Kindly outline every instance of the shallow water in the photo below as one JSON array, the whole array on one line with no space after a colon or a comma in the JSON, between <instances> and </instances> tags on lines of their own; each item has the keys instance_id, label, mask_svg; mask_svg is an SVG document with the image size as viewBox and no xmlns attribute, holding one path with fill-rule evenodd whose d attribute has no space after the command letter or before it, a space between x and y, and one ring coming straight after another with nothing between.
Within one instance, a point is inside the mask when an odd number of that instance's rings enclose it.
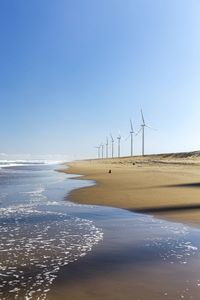
<instances>
[{"instance_id":1,"label":"shallow water","mask_svg":"<svg viewBox=\"0 0 200 300\"><path fill-rule=\"evenodd\" d=\"M0 177L1 202L0 213L0 299L33 299L46 299L46 295L59 270L62 266L74 261L83 256L101 239L103 235L102 231L95 226L93 221L70 214L69 209L73 204L62 201L67 192L76 186L75 180L67 180L67 176L61 173L55 172L51 166L19 166L1 170Z\"/></svg>"},{"instance_id":2,"label":"shallow water","mask_svg":"<svg viewBox=\"0 0 200 300\"><path fill-rule=\"evenodd\" d=\"M78 205L64 200L65 195L75 188L87 186L94 183L87 181L77 181L68 175L55 171L53 166L38 165L34 166L18 166L1 169L0 174L0 274L0 299L47 299L50 290L57 281L63 269L67 273L68 264L74 262L88 253L98 244L97 248L104 257L102 263L106 257L109 262L115 264L133 263L138 266L150 263L162 263L173 272L177 265L190 268L194 260L198 264L200 247L199 230L180 224L159 220L152 217L140 214L135 214L124 210L105 207ZM193 291L191 285L190 272L184 269L186 273L182 280L177 299L185 295L183 290L187 291L188 299L193 299ZM200 287L198 273L191 283L196 287ZM167 297L170 293L169 286L160 293Z\"/></svg>"},{"instance_id":3,"label":"shallow water","mask_svg":"<svg viewBox=\"0 0 200 300\"><path fill-rule=\"evenodd\" d=\"M200 230L180 224L156 219L153 217L140 214L133 214L127 211L119 209L99 207L91 207L91 214L82 211L79 216L85 215L89 219L94 221L96 225L102 228L104 234L103 241L97 244L90 253L74 264L62 268L49 294L49 300L62 300L66 299L66 294L69 299L82 300L106 299L121 300L152 300L157 299L161 300L168 299L172 300L183 299L187 299L199 300L200 290L200 234Z\"/></svg>"}]
</instances>

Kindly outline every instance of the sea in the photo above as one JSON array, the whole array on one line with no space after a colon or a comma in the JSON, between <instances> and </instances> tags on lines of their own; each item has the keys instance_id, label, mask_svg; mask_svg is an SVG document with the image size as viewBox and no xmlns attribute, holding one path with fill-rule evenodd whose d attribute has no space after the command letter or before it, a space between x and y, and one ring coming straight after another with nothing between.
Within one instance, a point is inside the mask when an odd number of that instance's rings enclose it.
<instances>
[{"instance_id":1,"label":"sea","mask_svg":"<svg viewBox=\"0 0 200 300\"><path fill-rule=\"evenodd\" d=\"M113 235L113 256L123 257L119 255L121 249L126 257L128 252L124 253L124 249L132 247L131 255L135 255L138 260L137 254L145 253L142 259L147 257L159 260L170 266L174 264L187 265L195 258L199 260L199 251L200 247L199 230L182 224L169 222L157 219L152 216L134 213L119 209L99 206L75 204L67 200L68 194L75 189L95 185L94 181L76 180L77 175L71 175L60 172L64 166L57 163L42 161L0 161L0 300L17 299L32 299L43 300L48 299L48 294L63 268L67 269L67 265L71 264L85 256L90 252L95 251L96 246L112 240ZM119 237L120 230L124 231Z\"/></svg>"},{"instance_id":2,"label":"sea","mask_svg":"<svg viewBox=\"0 0 200 300\"><path fill-rule=\"evenodd\" d=\"M74 261L83 256L97 243L103 238L103 233L101 229L96 227L93 221L76 216L76 214L70 212L70 208L77 205L63 200L69 192L77 187L82 187L87 184L85 182L79 183L63 173L54 170L60 168L57 164L39 161L2 161L0 164L0 299L33 299L46 299L46 295L52 283L58 274L59 270L62 266Z\"/></svg>"}]
</instances>

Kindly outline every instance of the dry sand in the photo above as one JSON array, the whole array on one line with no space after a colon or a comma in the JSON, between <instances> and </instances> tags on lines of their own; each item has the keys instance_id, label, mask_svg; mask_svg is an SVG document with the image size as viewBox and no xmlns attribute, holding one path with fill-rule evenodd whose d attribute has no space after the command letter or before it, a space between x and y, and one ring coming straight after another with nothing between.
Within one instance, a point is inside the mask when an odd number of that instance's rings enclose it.
<instances>
[{"instance_id":1,"label":"dry sand","mask_svg":"<svg viewBox=\"0 0 200 300\"><path fill-rule=\"evenodd\" d=\"M70 200L82 203L112 206L155 215L158 217L165 218L198 226L200 225L200 156L199 152L194 152L190 153L184 153L138 157L133 157L98 160L85 160L72 162L67 164L70 168L66 170L67 173L85 175L79 179L90 179L96 181L95 186L72 191L70 195ZM110 175L108 170L112 170Z\"/></svg>"}]
</instances>

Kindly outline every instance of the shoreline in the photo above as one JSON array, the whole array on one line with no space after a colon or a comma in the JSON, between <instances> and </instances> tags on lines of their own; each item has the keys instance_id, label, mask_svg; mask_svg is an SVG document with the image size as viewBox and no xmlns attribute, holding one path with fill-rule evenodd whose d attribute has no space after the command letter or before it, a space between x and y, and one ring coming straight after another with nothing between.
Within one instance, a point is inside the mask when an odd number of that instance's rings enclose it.
<instances>
[{"instance_id":1,"label":"shoreline","mask_svg":"<svg viewBox=\"0 0 200 300\"><path fill-rule=\"evenodd\" d=\"M200 203L199 199L200 191L200 158L189 156L181 157L174 155L153 155L142 157L131 157L96 160L85 160L66 163L67 169L62 169L63 173L80 175L75 180L91 180L95 182L95 185L89 187L73 190L68 196L68 200L78 203L93 205L100 205L120 208L135 212L146 214L150 214L158 218L165 219L171 221L185 223L191 226L200 227ZM111 169L111 174L108 173Z\"/></svg>"}]
</instances>

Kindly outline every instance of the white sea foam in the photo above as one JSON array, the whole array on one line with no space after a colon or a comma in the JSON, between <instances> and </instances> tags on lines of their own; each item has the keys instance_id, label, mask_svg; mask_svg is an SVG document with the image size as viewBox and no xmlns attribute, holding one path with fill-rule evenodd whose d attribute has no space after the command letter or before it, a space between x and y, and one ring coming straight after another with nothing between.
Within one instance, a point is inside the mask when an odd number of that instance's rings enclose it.
<instances>
[{"instance_id":1,"label":"white sea foam","mask_svg":"<svg viewBox=\"0 0 200 300\"><path fill-rule=\"evenodd\" d=\"M157 253L163 261L166 261L166 263L175 264L173 263L187 264L191 256L193 256L198 252L198 247L194 245L188 238L190 232L190 228L181 224L177 223L173 223L156 219L152 217L151 221L153 226L149 226L146 232L150 231L145 243L147 247L152 247L157 249ZM155 234L150 234L151 230Z\"/></svg>"},{"instance_id":2,"label":"white sea foam","mask_svg":"<svg viewBox=\"0 0 200 300\"><path fill-rule=\"evenodd\" d=\"M76 217L71 217L65 214L51 211L42 212L38 210L33 206L29 205L19 205L3 209L0 209L0 234L1 238L0 247L0 259L1 287L0 296L2 300L8 299L7 293L15 293L15 299L36 299L45 299L52 283L57 276L60 267L72 262L85 255L89 251L91 251L92 247L102 239L103 235L102 231L94 226L92 221L87 220Z\"/></svg>"},{"instance_id":3,"label":"white sea foam","mask_svg":"<svg viewBox=\"0 0 200 300\"><path fill-rule=\"evenodd\" d=\"M38 173L32 181L25 181L29 184L24 186L24 181L19 181L17 176L16 186L17 190L16 194L12 192L11 199L9 197L4 206L0 207L0 300L16 299L17 300L24 299L28 300L33 299L42 300L46 299L49 290L61 267L82 257L96 244L103 238L103 234L101 230L96 227L92 221L68 215L68 204L56 199L51 201L45 194L47 187L58 188L60 180L60 174L54 177L47 177L48 183L36 180ZM8 194L1 192L2 201ZM10 183L9 174L12 174L12 169L6 177ZM17 161L18 165L22 165L22 161ZM8 161L7 166L13 165ZM23 167L28 162L23 162ZM17 195L17 200L13 196ZM31 165L30 161L27 166Z\"/></svg>"}]
</instances>

